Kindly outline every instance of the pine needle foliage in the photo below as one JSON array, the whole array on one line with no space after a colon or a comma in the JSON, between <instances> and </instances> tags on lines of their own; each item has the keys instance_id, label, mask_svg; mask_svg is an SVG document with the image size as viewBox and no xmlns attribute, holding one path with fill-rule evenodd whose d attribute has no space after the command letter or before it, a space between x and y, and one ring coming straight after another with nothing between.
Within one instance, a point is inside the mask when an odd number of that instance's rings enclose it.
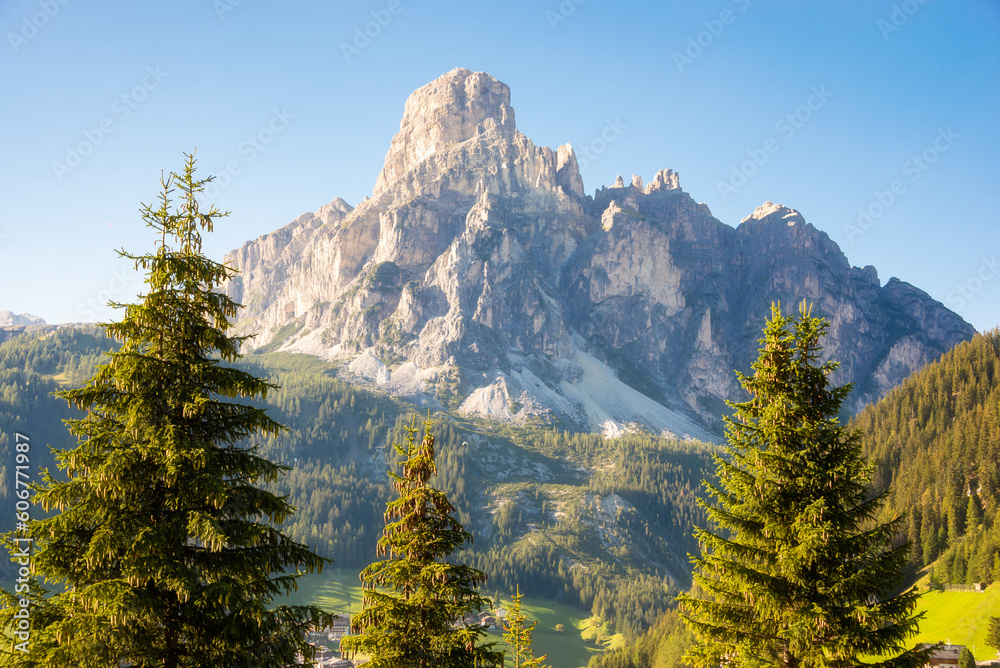
<instances>
[{"instance_id":1,"label":"pine needle foliage","mask_svg":"<svg viewBox=\"0 0 1000 668\"><path fill-rule=\"evenodd\" d=\"M545 660L547 655L536 657L532 648L533 640L533 631L537 625L537 621L533 621L530 625L526 624L527 617L523 611L521 602L522 596L518 586L508 609L506 618L503 625L503 637L508 646L507 652L510 657L510 665L514 668L546 668Z\"/></svg>"},{"instance_id":2,"label":"pine needle foliage","mask_svg":"<svg viewBox=\"0 0 1000 668\"><path fill-rule=\"evenodd\" d=\"M991 617L989 620L986 641L987 645L997 650L998 654L1000 654L1000 617Z\"/></svg>"},{"instance_id":3,"label":"pine needle foliage","mask_svg":"<svg viewBox=\"0 0 1000 668\"><path fill-rule=\"evenodd\" d=\"M890 492L881 517L888 518L904 510L909 518L904 532L911 545L910 569L913 573L932 564L931 574L936 583L970 584L1000 582L1000 380L1000 328L994 328L958 345L904 380L881 400L864 408L850 424L862 432L862 449L877 466L873 480L873 488Z\"/></svg>"},{"instance_id":4,"label":"pine needle foliage","mask_svg":"<svg viewBox=\"0 0 1000 668\"><path fill-rule=\"evenodd\" d=\"M454 516L456 511L444 493L429 484L436 471L432 422L424 422L424 438L417 444L415 420L408 428L405 444L392 444L404 460L401 474L389 473L398 496L386 504L384 533L378 542L377 554L387 559L370 564L360 575L364 585L363 611L353 617L351 626L355 634L340 641L343 652L369 655L371 668L471 668L475 666L503 666L503 653L493 650L493 644L478 645L487 632L483 625L464 623L463 618L492 605L489 599L478 594L478 587L486 581L485 573L466 565L448 563L447 558L473 539Z\"/></svg>"},{"instance_id":5,"label":"pine needle foliage","mask_svg":"<svg viewBox=\"0 0 1000 668\"><path fill-rule=\"evenodd\" d=\"M716 457L718 483L703 483L713 502L702 503L717 531L695 529L703 551L692 559L695 580L704 594L679 596L685 619L699 640L684 658L694 666L842 668L861 664L898 668L923 666L927 651L906 649L906 641L916 633L920 615L913 614L919 593L912 589L896 594L908 546L892 546L903 518L880 524L875 520L884 497L869 494L872 469L861 456L858 433L849 433L839 422L838 413L852 386L831 387L828 380L838 363L821 361L821 339L830 324L825 319L813 317L804 302L797 318L782 316L779 305L773 305L752 375L736 374L751 398L742 403L730 403L736 414L726 421L726 455Z\"/></svg>"},{"instance_id":6,"label":"pine needle foliage","mask_svg":"<svg viewBox=\"0 0 1000 668\"><path fill-rule=\"evenodd\" d=\"M236 667L298 666L297 653L312 654L303 636L310 625L330 623L331 617L314 607L269 606L274 598L295 590L298 574L320 570L327 561L275 528L295 512L288 502L258 486L275 480L288 468L267 460L243 444L248 437L278 434L284 428L259 409L238 400L263 397L277 386L227 364L238 360L241 338L227 334L240 306L218 289L236 270L203 256L201 230L211 232L214 219L227 215L213 206L202 214L197 197L211 179L196 180L193 153L181 173L163 177L157 206L143 205L142 218L157 235L155 252L140 255L118 252L146 273L147 292L135 304L112 304L125 311L123 319L103 326L122 345L84 386L57 394L85 414L66 423L79 442L75 448L57 452L60 480L45 470L34 501L52 515L31 523L33 574L59 592L47 597L37 586L31 594L31 635L27 653L8 648L0 654L0 665L162 668L217 666ZM0 624L10 629L18 598L6 593Z\"/></svg>"}]
</instances>

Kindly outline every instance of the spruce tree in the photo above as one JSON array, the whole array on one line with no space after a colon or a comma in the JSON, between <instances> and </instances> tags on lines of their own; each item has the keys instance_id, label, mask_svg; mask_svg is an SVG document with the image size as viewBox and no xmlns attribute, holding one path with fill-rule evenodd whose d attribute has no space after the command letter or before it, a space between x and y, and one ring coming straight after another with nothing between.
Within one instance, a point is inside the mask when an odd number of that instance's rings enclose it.
<instances>
[{"instance_id":1,"label":"spruce tree","mask_svg":"<svg viewBox=\"0 0 1000 668\"><path fill-rule=\"evenodd\" d=\"M389 473L398 496L387 504L385 515L386 526L378 543L377 554L388 558L369 565L360 575L364 585L363 611L352 618L352 628L356 634L340 641L343 652L368 654L371 668L471 668L475 666L503 666L503 653L478 644L486 634L484 625L463 623L465 616L491 606L490 600L478 594L478 587L486 581L485 573L466 565L449 563L447 559L473 538L454 516L456 511L444 493L429 484L436 471L432 422L426 421L422 442L417 443L415 422L406 428L408 435L403 445L392 443L398 454L405 458L401 475Z\"/></svg>"},{"instance_id":2,"label":"spruce tree","mask_svg":"<svg viewBox=\"0 0 1000 668\"><path fill-rule=\"evenodd\" d=\"M987 645L997 650L998 657L1000 654L1000 617L991 617L988 622L986 641Z\"/></svg>"},{"instance_id":3,"label":"spruce tree","mask_svg":"<svg viewBox=\"0 0 1000 668\"><path fill-rule=\"evenodd\" d=\"M122 305L123 319L103 326L121 345L82 387L58 393L85 416L67 422L78 446L58 453L59 478L45 471L34 501L52 515L29 524L36 587L30 593L31 637L26 653L9 647L0 656L2 665L125 667L270 667L299 665L295 655L312 653L303 636L309 625L330 623L330 617L314 607L270 606L274 598L294 590L299 573L321 569L326 561L276 528L295 511L286 500L258 486L273 481L288 468L262 458L245 440L261 434L278 434L284 427L242 399L262 398L277 386L234 367L242 338L227 333L240 306L217 289L236 271L203 256L200 230L211 231L214 219L227 215L214 207L201 213L197 197L210 179L196 180L194 155L188 155L183 172L162 177L158 205L143 205L142 218L156 233L156 251L142 255L118 252L146 273L147 292L134 304ZM18 597L6 593L0 624L9 629L18 608ZM44 597L41 580L59 593Z\"/></svg>"},{"instance_id":4,"label":"spruce tree","mask_svg":"<svg viewBox=\"0 0 1000 668\"><path fill-rule=\"evenodd\" d=\"M974 656L968 647L964 647L960 653L958 663L958 668L976 668L977 664Z\"/></svg>"},{"instance_id":5,"label":"spruce tree","mask_svg":"<svg viewBox=\"0 0 1000 668\"><path fill-rule=\"evenodd\" d=\"M533 640L533 632L537 624L536 620L529 625L525 623L527 618L522 609L522 595L518 586L509 607L503 626L503 637L508 646L508 653L511 659L510 664L513 668L545 668L544 661L548 655L536 657L532 648Z\"/></svg>"},{"instance_id":6,"label":"spruce tree","mask_svg":"<svg viewBox=\"0 0 1000 668\"><path fill-rule=\"evenodd\" d=\"M696 666L763 666L840 668L865 663L897 668L923 666L927 651L905 648L906 641L916 633L920 615L913 614L919 593L914 589L896 593L909 547L892 543L902 526L902 516L886 524L875 521L884 498L868 493L873 469L861 456L858 433L850 433L839 423L838 413L852 386L831 387L828 379L838 363L821 361L820 341L830 323L812 316L804 303L798 317L782 317L779 305L773 305L752 375L736 374L751 398L731 405L735 416L726 420L726 456L716 456L718 483L703 483L713 502L701 502L716 530L696 529L702 555L693 557L694 578L704 594L679 596L686 620L699 640L685 658Z\"/></svg>"}]
</instances>

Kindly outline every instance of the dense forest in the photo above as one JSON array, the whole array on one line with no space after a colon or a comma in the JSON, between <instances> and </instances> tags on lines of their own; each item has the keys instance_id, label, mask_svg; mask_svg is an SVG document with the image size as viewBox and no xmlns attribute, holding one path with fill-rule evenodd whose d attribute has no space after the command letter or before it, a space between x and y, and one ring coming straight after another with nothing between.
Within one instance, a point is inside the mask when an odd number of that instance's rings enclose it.
<instances>
[{"instance_id":1,"label":"dense forest","mask_svg":"<svg viewBox=\"0 0 1000 668\"><path fill-rule=\"evenodd\" d=\"M88 332L64 329L45 336L22 335L0 344L0 464L0 511L4 519L0 526L6 526L13 513L12 489L14 482L12 453L16 432L28 437L34 478L39 467L54 468L54 458L48 446L63 448L74 442L61 420L75 415L63 401L58 400L50 394L61 388L82 384L112 345L110 340L94 331Z\"/></svg>"},{"instance_id":2,"label":"dense forest","mask_svg":"<svg viewBox=\"0 0 1000 668\"><path fill-rule=\"evenodd\" d=\"M931 566L931 586L1000 580L1000 399L1000 330L994 330L961 344L912 376L876 404L867 406L851 423L850 428L860 430L864 452L874 466L873 493L889 490L882 521L901 514L907 519L905 532L898 540L909 542L911 550L908 576L914 576L922 568ZM694 638L673 609L660 618L633 643L592 657L590 668L674 668Z\"/></svg>"},{"instance_id":3,"label":"dense forest","mask_svg":"<svg viewBox=\"0 0 1000 668\"><path fill-rule=\"evenodd\" d=\"M674 595L689 583L687 554L697 548L689 528L702 514L695 502L701 479L710 473L710 445L635 434L611 441L598 435L562 432L538 427L510 427L434 412L439 485L458 510L459 519L476 538L462 557L489 575L489 592L511 592L517 586L534 596L551 597L586 609L630 636L639 633L671 607ZM335 369L315 358L277 353L247 356L243 364L257 373L271 376L282 387L268 398L274 417L289 427L288 433L260 442L263 455L292 467L274 488L287 495L298 511L287 528L292 538L308 543L343 566L362 568L373 559L389 491L386 471L397 463L390 444L404 439L404 425L427 410L358 388L337 378Z\"/></svg>"},{"instance_id":4,"label":"dense forest","mask_svg":"<svg viewBox=\"0 0 1000 668\"><path fill-rule=\"evenodd\" d=\"M903 538L911 543L911 566L913 571L935 562L932 574L934 583L989 583L1000 578L1000 524L997 520L1000 503L1000 336L1000 330L994 330L959 345L903 382L878 403L865 408L851 424L862 432L864 452L877 467L874 482L877 491L889 490L885 515L906 514L908 524Z\"/></svg>"},{"instance_id":5,"label":"dense forest","mask_svg":"<svg viewBox=\"0 0 1000 668\"><path fill-rule=\"evenodd\" d=\"M687 554L698 550L690 529L704 518L696 503L702 479L712 474L713 445L632 434L613 441L594 434L562 432L540 426L497 425L434 410L439 485L448 494L475 540L462 558L490 575L487 592L506 594L519 585L523 591L580 606L631 637L650 629L633 648L605 656L609 667L646 665L638 657L667 656L674 648L672 601L677 592L690 585ZM994 331L955 348L857 416L851 426L862 431L864 451L875 466L875 486L890 490L884 518L906 511L907 529L900 539L912 542L911 573L931 562L936 583L990 582L1000 576L1000 383L1000 333ZM298 510L285 529L344 567L361 568L373 559L389 490L386 473L396 462L390 443L404 438L403 426L428 410L345 383L330 364L308 356L269 353L247 356L240 365L281 385L266 400L272 416L289 428L281 435L256 442L264 456L290 467L275 486ZM13 518L12 472L14 432L30 436L33 465L55 468L48 444L61 449L72 442L61 421L72 413L51 391L82 384L114 343L97 331L61 329L41 336L23 334L0 345L0 513Z\"/></svg>"},{"instance_id":6,"label":"dense forest","mask_svg":"<svg viewBox=\"0 0 1000 668\"><path fill-rule=\"evenodd\" d=\"M594 655L589 662L589 668L676 668L684 665L682 659L686 651L695 641L694 634L687 628L676 607L663 615L643 634L634 641L614 649Z\"/></svg>"},{"instance_id":7,"label":"dense forest","mask_svg":"<svg viewBox=\"0 0 1000 668\"><path fill-rule=\"evenodd\" d=\"M703 517L695 502L702 478L711 473L710 453L716 446L634 434L610 441L598 435L562 432L539 426L508 427L434 410L439 485L459 510L459 520L474 534L474 543L461 557L490 576L486 592L508 595L514 588L582 607L631 637L641 632L672 606L673 596L689 584L687 554L697 549L689 528ZM284 528L292 538L309 544L342 567L361 568L373 560L390 491L386 472L397 463L391 442L402 442L405 423L427 416L427 409L362 389L338 378L336 368L314 357L278 353L249 354L239 365L281 385L266 398L271 416L289 428L278 436L254 440L262 455L290 469L272 488L287 496L298 511ZM60 329L42 336L22 335L0 344L0 436L0 493L5 531L13 520L12 475L14 432L31 437L33 464L55 469L48 447L65 448L73 442L61 422L73 412L50 392L84 383L113 342L95 331Z\"/></svg>"}]
</instances>

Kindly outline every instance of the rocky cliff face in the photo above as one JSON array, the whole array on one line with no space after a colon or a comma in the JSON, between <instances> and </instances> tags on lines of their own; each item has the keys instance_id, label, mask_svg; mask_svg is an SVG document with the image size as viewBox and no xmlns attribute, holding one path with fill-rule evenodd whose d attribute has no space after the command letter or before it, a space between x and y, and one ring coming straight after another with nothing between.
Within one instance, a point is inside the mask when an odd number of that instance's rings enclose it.
<instances>
[{"instance_id":1,"label":"rocky cliff face","mask_svg":"<svg viewBox=\"0 0 1000 668\"><path fill-rule=\"evenodd\" d=\"M772 300L791 308L805 298L833 322L825 352L842 363L838 381L855 381L852 409L878 397L914 370L973 333L973 328L926 294L893 278L883 287L874 268L853 268L836 244L794 210L767 202L734 228L722 223L681 189L677 173L663 169L646 184L637 176L586 196L572 147L537 147L516 129L509 87L486 74L457 69L411 94L372 195L354 209L340 199L226 256L242 273L226 290L246 306L238 328L253 335L252 347L304 352L342 361L344 372L421 401L453 407L464 412L517 421L538 415L612 433L631 423L657 431L705 438L718 429L723 400L738 395L733 369L748 369Z\"/></svg>"}]
</instances>

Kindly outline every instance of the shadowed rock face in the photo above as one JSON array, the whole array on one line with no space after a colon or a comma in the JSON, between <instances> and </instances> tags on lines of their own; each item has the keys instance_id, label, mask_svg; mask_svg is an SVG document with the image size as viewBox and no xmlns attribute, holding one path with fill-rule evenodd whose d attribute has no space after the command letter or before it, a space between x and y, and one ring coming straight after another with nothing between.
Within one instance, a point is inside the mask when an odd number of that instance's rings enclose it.
<instances>
[{"instance_id":1,"label":"shadowed rock face","mask_svg":"<svg viewBox=\"0 0 1000 668\"><path fill-rule=\"evenodd\" d=\"M804 298L832 322L825 353L842 363L836 380L856 382L851 410L880 396L908 374L975 332L969 324L921 291L893 278L883 287L874 268L853 268L837 245L794 210L767 201L735 229L722 223L681 189L677 173L662 169L644 186L639 176L586 196L572 147L537 147L516 129L509 87L486 74L458 68L411 94L371 197L353 209L340 199L234 251L225 258L243 272L226 290L246 306L239 329L255 335L251 343L343 360L346 370L397 393L514 421L545 413L588 429L636 423L660 432L706 437L703 425L718 432L722 400L739 396L733 369L748 371L772 300L790 310Z\"/></svg>"}]
</instances>

